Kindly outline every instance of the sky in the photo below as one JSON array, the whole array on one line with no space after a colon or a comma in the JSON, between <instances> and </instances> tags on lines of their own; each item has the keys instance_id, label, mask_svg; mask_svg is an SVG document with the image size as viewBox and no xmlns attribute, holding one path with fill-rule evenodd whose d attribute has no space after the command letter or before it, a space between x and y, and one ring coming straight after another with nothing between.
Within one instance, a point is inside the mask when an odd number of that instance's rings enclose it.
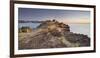
<instances>
[{"instance_id":1,"label":"sky","mask_svg":"<svg viewBox=\"0 0 100 58\"><path fill-rule=\"evenodd\" d=\"M39 9L33 8L19 8L18 11L18 19L21 20L25 20L38 21L45 20L43 21L48 20L56 19L58 21L66 23L90 23L90 11L74 10L63 10L59 9L61 10L57 9L41 9L37 8Z\"/></svg>"},{"instance_id":2,"label":"sky","mask_svg":"<svg viewBox=\"0 0 100 58\"><path fill-rule=\"evenodd\" d=\"M57 9L43 9L29 8L19 8L18 11L18 19L20 20L24 20L28 21L26 20L35 21L42 21L55 19L60 22L63 22L64 24L68 24L70 27L71 32L83 34L88 35L90 38L90 23L89 25L90 21L90 11L75 10L63 10L59 9L61 10ZM36 23L38 24L34 23L36 24L30 23L20 23L19 26L19 28L23 26L28 26L32 28L35 28L40 24Z\"/></svg>"}]
</instances>

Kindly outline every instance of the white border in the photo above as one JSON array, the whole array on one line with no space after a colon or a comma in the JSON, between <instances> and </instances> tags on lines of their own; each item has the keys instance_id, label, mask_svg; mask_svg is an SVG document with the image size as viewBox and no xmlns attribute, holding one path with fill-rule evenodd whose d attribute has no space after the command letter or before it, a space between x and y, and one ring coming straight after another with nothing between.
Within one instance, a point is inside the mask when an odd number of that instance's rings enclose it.
<instances>
[{"instance_id":1,"label":"white border","mask_svg":"<svg viewBox=\"0 0 100 58\"><path fill-rule=\"evenodd\" d=\"M18 55L19 54L29 54L42 53L46 53L50 52L48 53L55 52L63 52L67 51L65 52L74 51L83 51L86 50L84 51L89 50L93 50L94 38L94 34L93 36L94 32L93 30L95 29L93 28L94 26L93 18L94 20L93 16L94 12L92 11L95 9L91 8L87 8L75 7L68 7L58 6L54 6L40 5L33 5L19 4L15 4L14 7L15 7L14 10L14 17L15 15L14 20L14 29L15 27L14 31L15 29L14 34L15 32L14 37L14 46L15 50L14 48L14 54ZM91 14L90 18L91 16L90 20L91 20L90 24L91 22L91 29L90 27L91 31L91 46L89 47L81 47L67 48L61 48L47 49L37 49L23 50L18 50L18 9L19 7L24 8L36 8L49 9L56 9L69 10L79 10L90 11L91 12L90 16Z\"/></svg>"}]
</instances>

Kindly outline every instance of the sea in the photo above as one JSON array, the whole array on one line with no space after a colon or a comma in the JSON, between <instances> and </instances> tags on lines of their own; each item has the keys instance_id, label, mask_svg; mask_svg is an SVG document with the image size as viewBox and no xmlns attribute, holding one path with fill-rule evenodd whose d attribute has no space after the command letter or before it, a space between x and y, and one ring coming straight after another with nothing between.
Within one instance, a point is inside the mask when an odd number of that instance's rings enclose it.
<instances>
[{"instance_id":1,"label":"sea","mask_svg":"<svg viewBox=\"0 0 100 58\"><path fill-rule=\"evenodd\" d=\"M89 38L90 36L90 24L68 24L70 27L70 31L74 33L83 34L88 36ZM39 25L41 24L39 23L19 23L18 26L18 28L21 28L23 26L27 26L34 29L35 28Z\"/></svg>"}]
</instances>

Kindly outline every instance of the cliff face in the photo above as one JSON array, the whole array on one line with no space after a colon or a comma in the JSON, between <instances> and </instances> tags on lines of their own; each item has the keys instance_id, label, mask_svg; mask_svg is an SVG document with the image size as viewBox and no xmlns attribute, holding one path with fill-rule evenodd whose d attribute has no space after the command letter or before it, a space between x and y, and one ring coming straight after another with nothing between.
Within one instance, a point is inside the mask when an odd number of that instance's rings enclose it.
<instances>
[{"instance_id":1,"label":"cliff face","mask_svg":"<svg viewBox=\"0 0 100 58\"><path fill-rule=\"evenodd\" d=\"M58 22L54 20L52 21L45 21L45 22L40 24L36 29L31 32L27 33L19 33L19 49L34 49L49 48L56 48L71 47L77 47L90 46L90 39L91 38L87 37L87 35L72 33L74 32L70 32L70 27L68 25L61 23Z\"/></svg>"}]
</instances>

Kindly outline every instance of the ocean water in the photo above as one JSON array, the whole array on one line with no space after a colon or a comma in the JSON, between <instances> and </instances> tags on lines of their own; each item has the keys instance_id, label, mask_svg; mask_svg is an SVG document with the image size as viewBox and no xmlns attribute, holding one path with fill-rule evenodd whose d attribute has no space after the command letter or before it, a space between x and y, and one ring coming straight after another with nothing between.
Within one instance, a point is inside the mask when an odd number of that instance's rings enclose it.
<instances>
[{"instance_id":1,"label":"ocean water","mask_svg":"<svg viewBox=\"0 0 100 58\"><path fill-rule=\"evenodd\" d=\"M27 26L34 29L35 28L39 25L41 24L39 23L18 23L18 27L21 28L23 26Z\"/></svg>"},{"instance_id":2,"label":"ocean water","mask_svg":"<svg viewBox=\"0 0 100 58\"><path fill-rule=\"evenodd\" d=\"M90 36L90 24L69 24L71 32L83 34L88 36L89 38Z\"/></svg>"},{"instance_id":3,"label":"ocean water","mask_svg":"<svg viewBox=\"0 0 100 58\"><path fill-rule=\"evenodd\" d=\"M70 27L70 31L76 33L87 35L89 38L90 36L90 24L68 24ZM23 26L29 26L29 27L34 29L35 28L39 25L41 24L37 23L33 24L35 23L19 23L18 26L20 28Z\"/></svg>"}]
</instances>

